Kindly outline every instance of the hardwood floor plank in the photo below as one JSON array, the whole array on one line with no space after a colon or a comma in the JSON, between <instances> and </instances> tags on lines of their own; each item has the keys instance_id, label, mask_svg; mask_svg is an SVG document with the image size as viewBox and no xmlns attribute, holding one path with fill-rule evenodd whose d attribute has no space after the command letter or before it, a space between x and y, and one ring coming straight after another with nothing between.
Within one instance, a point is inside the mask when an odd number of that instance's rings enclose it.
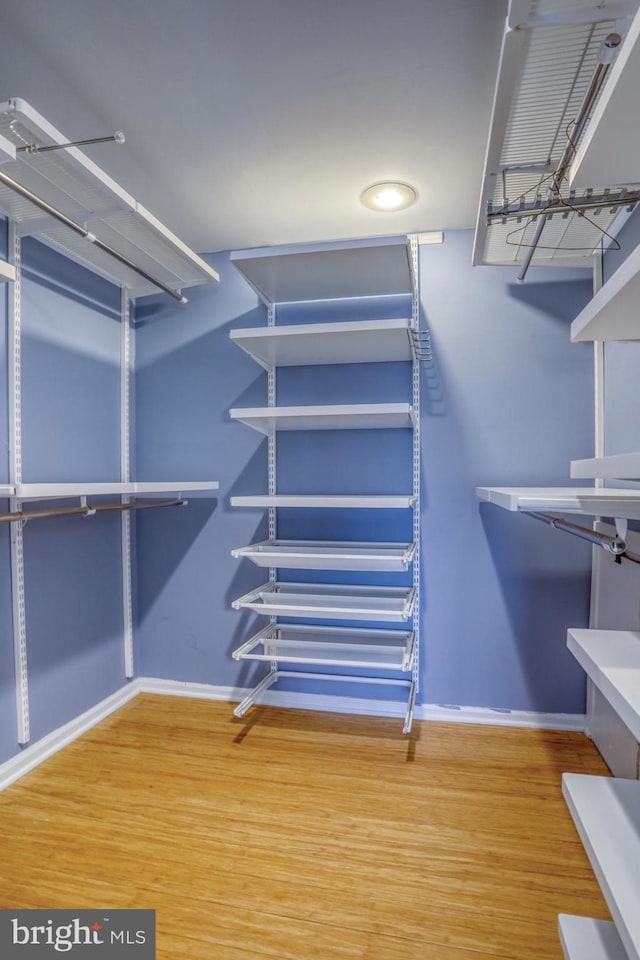
<instances>
[{"instance_id":1,"label":"hardwood floor plank","mask_svg":"<svg viewBox=\"0 0 640 960\"><path fill-rule=\"evenodd\" d=\"M566 771L605 774L605 767L591 743L580 734L451 724L418 724L410 739L402 737L396 721L259 709L249 722L232 720L227 704L143 695L0 795L0 895L7 906L96 907L140 906L158 910L159 958L213 957L225 960L357 958L361 960L560 960L555 917L560 912L609 917L561 794L560 775Z\"/></svg>"}]
</instances>

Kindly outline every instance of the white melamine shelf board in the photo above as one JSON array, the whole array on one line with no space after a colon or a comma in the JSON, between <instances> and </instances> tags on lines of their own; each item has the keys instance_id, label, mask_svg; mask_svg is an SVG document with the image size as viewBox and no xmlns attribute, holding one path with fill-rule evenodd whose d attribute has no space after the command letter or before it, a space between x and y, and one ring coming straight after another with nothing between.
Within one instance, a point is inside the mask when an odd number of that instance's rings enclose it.
<instances>
[{"instance_id":1,"label":"white melamine shelf board","mask_svg":"<svg viewBox=\"0 0 640 960\"><path fill-rule=\"evenodd\" d=\"M561 914L558 919L558 931L564 954L566 960L628 960L627 954L613 922L592 919L585 917Z\"/></svg>"},{"instance_id":2,"label":"white melamine shelf board","mask_svg":"<svg viewBox=\"0 0 640 960\"><path fill-rule=\"evenodd\" d=\"M567 637L568 647L592 681L606 698L636 739L640 742L640 632L593 629L569 629Z\"/></svg>"},{"instance_id":3,"label":"white melamine shelf board","mask_svg":"<svg viewBox=\"0 0 640 960\"><path fill-rule=\"evenodd\" d=\"M270 624L232 653L236 660L257 660L370 669L388 669L406 671L411 669L415 644L414 633L394 630L368 630L338 627L323 627L307 625Z\"/></svg>"},{"instance_id":4,"label":"white melamine shelf board","mask_svg":"<svg viewBox=\"0 0 640 960\"><path fill-rule=\"evenodd\" d=\"M638 10L623 41L615 61L612 66L604 87L569 170L569 182L572 187L592 187L596 184L625 185L636 183L640 180L640 128L632 120L637 108L637 98L640 87L640 12Z\"/></svg>"},{"instance_id":5,"label":"white melamine shelf board","mask_svg":"<svg viewBox=\"0 0 640 960\"><path fill-rule=\"evenodd\" d=\"M640 296L640 245L638 245L595 295L571 324L571 338L573 342L598 340L611 341L640 339L640 318L637 307Z\"/></svg>"},{"instance_id":6,"label":"white melamine shelf board","mask_svg":"<svg viewBox=\"0 0 640 960\"><path fill-rule=\"evenodd\" d=\"M361 404L294 406L266 408L233 408L229 411L231 419L237 420L265 435L270 435L277 431L312 430L382 429L397 428L412 428L414 421L413 407L406 403L387 403L383 404Z\"/></svg>"},{"instance_id":7,"label":"white melamine shelf board","mask_svg":"<svg viewBox=\"0 0 640 960\"><path fill-rule=\"evenodd\" d=\"M16 268L11 264L3 260L0 260L0 282L14 282L16 278Z\"/></svg>"},{"instance_id":8,"label":"white melamine shelf board","mask_svg":"<svg viewBox=\"0 0 640 960\"><path fill-rule=\"evenodd\" d=\"M369 320L333 323L318 323L232 330L229 338L258 362L267 366L280 367L289 366L377 362L410 361L413 356L410 321L405 319Z\"/></svg>"},{"instance_id":9,"label":"white melamine shelf board","mask_svg":"<svg viewBox=\"0 0 640 960\"><path fill-rule=\"evenodd\" d=\"M415 599L415 589L400 587L296 583L277 583L263 584L232 603L233 609L249 609L265 615L319 619L368 620L386 622L406 622L411 616Z\"/></svg>"},{"instance_id":10,"label":"white melamine shelf board","mask_svg":"<svg viewBox=\"0 0 640 960\"><path fill-rule=\"evenodd\" d=\"M414 543L268 540L233 550L231 555L237 558L248 558L261 567L297 569L405 571L413 559L416 548Z\"/></svg>"},{"instance_id":11,"label":"white melamine shelf board","mask_svg":"<svg viewBox=\"0 0 640 960\"><path fill-rule=\"evenodd\" d=\"M280 494L266 495L233 496L229 499L231 506L255 508L312 508L383 509L407 509L413 507L417 498L412 495L361 495L294 495Z\"/></svg>"},{"instance_id":12,"label":"white melamine shelf board","mask_svg":"<svg viewBox=\"0 0 640 960\"><path fill-rule=\"evenodd\" d=\"M565 798L629 959L640 960L640 829L640 781L575 774L564 774L562 782Z\"/></svg>"},{"instance_id":13,"label":"white melamine shelf board","mask_svg":"<svg viewBox=\"0 0 640 960\"><path fill-rule=\"evenodd\" d=\"M592 479L596 478L640 481L640 452L612 455L596 458L571 461L570 477L577 479Z\"/></svg>"},{"instance_id":14,"label":"white melamine shelf board","mask_svg":"<svg viewBox=\"0 0 640 960\"><path fill-rule=\"evenodd\" d=\"M220 484L216 481L182 481L170 482L164 481L154 482L123 482L52 483L18 483L15 488L15 496L22 500L46 500L88 496L119 495L139 496L161 494L174 494L201 491L217 491Z\"/></svg>"},{"instance_id":15,"label":"white melamine shelf board","mask_svg":"<svg viewBox=\"0 0 640 960\"><path fill-rule=\"evenodd\" d=\"M230 260L266 303L277 303L404 295L412 295L409 246L406 235L355 240L298 245L289 245L231 252Z\"/></svg>"},{"instance_id":16,"label":"white melamine shelf board","mask_svg":"<svg viewBox=\"0 0 640 960\"><path fill-rule=\"evenodd\" d=\"M12 485L0 484L0 496L5 497L10 497L14 495L15 491L15 487Z\"/></svg>"},{"instance_id":17,"label":"white melamine shelf board","mask_svg":"<svg viewBox=\"0 0 640 960\"><path fill-rule=\"evenodd\" d=\"M575 487L571 488L557 487L476 487L476 493L479 498L511 511L569 513L590 516L602 516L614 518L640 519L640 490L611 488Z\"/></svg>"},{"instance_id":18,"label":"white melamine shelf board","mask_svg":"<svg viewBox=\"0 0 640 960\"><path fill-rule=\"evenodd\" d=\"M218 274L79 149L72 147L52 152L19 154L15 160L3 163L3 172L89 230L106 243L174 290L219 280ZM70 230L63 224L45 215L40 209L5 186L0 186L0 211L16 222L22 235L33 235L118 284L127 287L133 296L156 292L158 288L148 283L131 269ZM33 143L44 146L69 142L67 138L24 100L16 99L0 104L0 135L16 146Z\"/></svg>"}]
</instances>

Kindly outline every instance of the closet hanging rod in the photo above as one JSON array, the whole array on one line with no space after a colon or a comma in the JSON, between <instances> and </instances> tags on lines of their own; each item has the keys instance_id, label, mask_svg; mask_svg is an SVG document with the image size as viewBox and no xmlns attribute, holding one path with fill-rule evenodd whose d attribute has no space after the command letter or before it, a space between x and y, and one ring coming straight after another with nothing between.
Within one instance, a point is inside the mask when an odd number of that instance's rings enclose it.
<instances>
[{"instance_id":1,"label":"closet hanging rod","mask_svg":"<svg viewBox=\"0 0 640 960\"><path fill-rule=\"evenodd\" d=\"M0 170L0 182L36 206L44 212L65 225L72 231L127 267L181 303L188 303L187 298L183 296L181 292L175 291L139 266L127 257L119 253L115 248L101 240L83 226Z\"/></svg>"},{"instance_id":2,"label":"closet hanging rod","mask_svg":"<svg viewBox=\"0 0 640 960\"><path fill-rule=\"evenodd\" d=\"M607 535L548 514L528 511L523 511L526 515L562 531L567 532L591 543L602 547L618 558L626 552L626 541L619 536Z\"/></svg>"},{"instance_id":3,"label":"closet hanging rod","mask_svg":"<svg viewBox=\"0 0 640 960\"><path fill-rule=\"evenodd\" d=\"M31 154L41 153L82 146L110 142L121 144L125 143L125 136L121 131L117 131L112 135L85 139L63 143L44 146L34 143L29 144L16 148L16 153L21 153L23 152Z\"/></svg>"},{"instance_id":4,"label":"closet hanging rod","mask_svg":"<svg viewBox=\"0 0 640 960\"><path fill-rule=\"evenodd\" d=\"M89 504L77 506L0 513L0 523L8 523L32 519L42 519L52 517L78 515L88 517L100 512L104 512L116 510L121 511L186 505L189 501L180 498L171 500L160 500L138 501L129 503Z\"/></svg>"}]
</instances>

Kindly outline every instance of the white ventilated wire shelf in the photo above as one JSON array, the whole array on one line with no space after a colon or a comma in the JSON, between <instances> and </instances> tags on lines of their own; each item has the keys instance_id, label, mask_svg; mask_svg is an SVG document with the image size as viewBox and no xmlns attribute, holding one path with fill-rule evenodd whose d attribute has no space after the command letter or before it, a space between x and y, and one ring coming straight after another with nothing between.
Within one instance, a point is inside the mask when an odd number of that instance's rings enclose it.
<instances>
[{"instance_id":1,"label":"white ventilated wire shelf","mask_svg":"<svg viewBox=\"0 0 640 960\"><path fill-rule=\"evenodd\" d=\"M244 424L267 436L279 431L373 429L411 429L415 420L412 405L405 403L386 403L384 404L359 404L296 406L253 408L232 408L229 412L231 418Z\"/></svg>"},{"instance_id":2,"label":"white ventilated wire shelf","mask_svg":"<svg viewBox=\"0 0 640 960\"><path fill-rule=\"evenodd\" d=\"M230 339L263 366L281 367L286 366L405 361L412 360L411 320L406 319L389 319L288 325L279 327L251 328L230 331Z\"/></svg>"},{"instance_id":3,"label":"white ventilated wire shelf","mask_svg":"<svg viewBox=\"0 0 640 960\"><path fill-rule=\"evenodd\" d=\"M357 509L408 509L414 505L416 498L412 495L310 495L267 494L263 495L242 495L230 497L230 506L253 508L284 508Z\"/></svg>"},{"instance_id":4,"label":"white ventilated wire shelf","mask_svg":"<svg viewBox=\"0 0 640 960\"><path fill-rule=\"evenodd\" d=\"M339 627L323 627L308 625L290 625L273 623L266 626L233 652L235 660L248 660L371 669L411 670L415 648L415 634L411 631L385 630L368 630Z\"/></svg>"},{"instance_id":5,"label":"white ventilated wire shelf","mask_svg":"<svg viewBox=\"0 0 640 960\"><path fill-rule=\"evenodd\" d=\"M594 684L602 693L636 739L640 742L640 632L616 630L584 629L569 629L567 636L567 646Z\"/></svg>"},{"instance_id":6,"label":"white ventilated wire shelf","mask_svg":"<svg viewBox=\"0 0 640 960\"><path fill-rule=\"evenodd\" d=\"M162 494L174 494L192 492L211 492L219 489L219 483L215 481L160 481L156 482L98 482L62 483L22 483L15 485L15 497L21 500L48 500L90 496L105 496L109 495L122 496L138 496Z\"/></svg>"},{"instance_id":7,"label":"white ventilated wire shelf","mask_svg":"<svg viewBox=\"0 0 640 960\"><path fill-rule=\"evenodd\" d=\"M52 152L19 154L17 159L2 163L3 172L82 225L172 289L216 281L219 275L77 147ZM130 289L133 295L156 292L157 288L95 246L75 234L7 187L0 185L0 211L17 223L22 234L34 235L114 282ZM53 126L25 101L16 99L0 104L0 135L16 147L32 144L43 146L67 142L68 138Z\"/></svg>"},{"instance_id":8,"label":"white ventilated wire shelf","mask_svg":"<svg viewBox=\"0 0 640 960\"><path fill-rule=\"evenodd\" d=\"M617 518L640 519L640 490L624 488L564 487L477 487L476 494L479 498L511 511L534 512L553 512Z\"/></svg>"},{"instance_id":9,"label":"white ventilated wire shelf","mask_svg":"<svg viewBox=\"0 0 640 960\"><path fill-rule=\"evenodd\" d=\"M232 557L249 559L258 566L292 569L355 570L382 571L406 571L413 559L417 547L414 543L275 540L267 540L244 547L232 550Z\"/></svg>"},{"instance_id":10,"label":"white ventilated wire shelf","mask_svg":"<svg viewBox=\"0 0 640 960\"><path fill-rule=\"evenodd\" d=\"M617 27L613 18L596 24L569 23L511 31L505 38L505 56L496 99L499 108L494 114L478 220L473 262L511 265L521 262L531 242L536 225L524 217L520 223L514 220L486 225L486 206L489 199L497 209L507 199L514 204L522 194L528 200L535 200L537 193L546 198L550 172L557 167L566 145L571 123L577 115L595 68L602 39ZM532 263L542 265L581 266L588 260L621 211L608 208L595 215L590 211L584 218L569 209L547 221ZM513 171L506 174L506 193L500 171L505 167L526 164L542 164L550 160L550 171ZM539 4L531 4L530 16L566 11L567 5L563 0L545 8ZM594 193L601 193L609 184L589 184ZM568 184L562 195L569 200ZM507 109L502 104L505 97L509 102Z\"/></svg>"},{"instance_id":11,"label":"white ventilated wire shelf","mask_svg":"<svg viewBox=\"0 0 640 960\"><path fill-rule=\"evenodd\" d=\"M415 588L379 586L267 582L232 602L233 609L249 609L266 615L317 619L366 620L385 622L406 622L411 616L415 600Z\"/></svg>"}]
</instances>

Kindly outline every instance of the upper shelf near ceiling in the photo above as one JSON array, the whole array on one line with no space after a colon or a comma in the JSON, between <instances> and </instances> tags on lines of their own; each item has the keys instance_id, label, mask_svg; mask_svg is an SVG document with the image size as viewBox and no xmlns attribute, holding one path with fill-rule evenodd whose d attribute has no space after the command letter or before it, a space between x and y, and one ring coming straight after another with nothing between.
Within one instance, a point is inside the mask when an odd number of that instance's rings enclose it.
<instances>
[{"instance_id":1,"label":"upper shelf near ceiling","mask_svg":"<svg viewBox=\"0 0 640 960\"><path fill-rule=\"evenodd\" d=\"M132 261L148 274L176 293L185 287L219 280L218 274L80 150L75 147L43 152L16 152L18 148L33 145L43 147L69 142L67 138L24 100L13 99L0 104L0 171L85 228L127 260ZM117 284L126 287L133 297L157 292L157 287L142 279L139 274L40 209L5 185L0 185L0 212L17 223L21 235L32 235Z\"/></svg>"},{"instance_id":2,"label":"upper shelf near ceiling","mask_svg":"<svg viewBox=\"0 0 640 960\"><path fill-rule=\"evenodd\" d=\"M601 96L570 168L569 179L571 187L587 187L594 183L627 184L640 181L640 126L632 120L637 110L638 91L640 87L640 11L637 12L623 43L619 54L612 67Z\"/></svg>"},{"instance_id":3,"label":"upper shelf near ceiling","mask_svg":"<svg viewBox=\"0 0 640 960\"><path fill-rule=\"evenodd\" d=\"M313 244L260 248L231 252L231 261L264 302L268 304L412 294L411 256L406 235L351 241L337 241Z\"/></svg>"},{"instance_id":4,"label":"upper shelf near ceiling","mask_svg":"<svg viewBox=\"0 0 640 960\"><path fill-rule=\"evenodd\" d=\"M515 219L492 218L490 226L487 221L488 203L495 212L507 206L546 200L553 172L557 169L567 147L572 127L595 73L603 40L609 33L621 30L615 16L635 11L638 6L581 3L569 4L564 0L511 0L500 59L481 191L473 255L473 263L521 266L530 249L540 219L530 213ZM611 225L626 207L600 209L582 216L572 209L568 183L561 196L570 203L545 221L543 234L533 256L532 266L590 267L593 251L599 247L604 232L617 232ZM616 184L628 187L640 179L640 161L629 178L611 179L603 174L580 183L597 195ZM618 154L618 138L610 138L608 148L612 154ZM627 116L627 127L633 127L633 108ZM630 38L623 39L620 58Z\"/></svg>"}]
</instances>

